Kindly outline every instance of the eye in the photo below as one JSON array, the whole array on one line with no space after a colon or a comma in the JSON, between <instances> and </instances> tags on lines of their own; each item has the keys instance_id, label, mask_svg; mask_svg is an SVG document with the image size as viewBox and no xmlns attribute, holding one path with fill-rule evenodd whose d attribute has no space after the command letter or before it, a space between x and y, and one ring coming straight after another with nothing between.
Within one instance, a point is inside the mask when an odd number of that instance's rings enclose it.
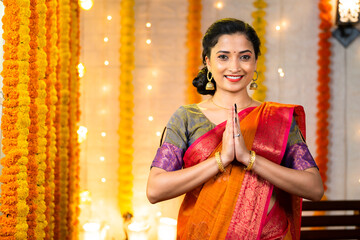
<instances>
[{"instance_id":1,"label":"eye","mask_svg":"<svg viewBox=\"0 0 360 240\"><path fill-rule=\"evenodd\" d=\"M250 60L251 56L249 55L243 55L239 58L242 60L246 60L244 61Z\"/></svg>"},{"instance_id":2,"label":"eye","mask_svg":"<svg viewBox=\"0 0 360 240\"><path fill-rule=\"evenodd\" d=\"M229 57L223 54L222 54L217 57L221 60L227 60L228 58Z\"/></svg>"}]
</instances>

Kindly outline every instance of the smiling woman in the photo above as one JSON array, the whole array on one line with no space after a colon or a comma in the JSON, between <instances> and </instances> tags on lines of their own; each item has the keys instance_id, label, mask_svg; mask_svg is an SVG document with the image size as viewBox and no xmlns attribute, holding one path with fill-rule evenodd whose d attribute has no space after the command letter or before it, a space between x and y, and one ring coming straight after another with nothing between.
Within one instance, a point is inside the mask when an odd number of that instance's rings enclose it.
<instances>
[{"instance_id":1,"label":"smiling woman","mask_svg":"<svg viewBox=\"0 0 360 240\"><path fill-rule=\"evenodd\" d=\"M150 202L155 203L186 194L179 213L177 239L299 239L300 229L301 199L305 198L313 200L320 200L323 194L323 185L316 165L307 147L305 140L305 116L302 106L266 102L261 103L254 100L248 95L247 87L253 79L257 64L257 59L260 53L260 40L251 26L237 19L223 19L214 23L207 31L203 39L203 68L193 82L199 93L213 95L210 99L199 103L180 107L173 115L168 123L166 136L154 159L148 180L147 195Z\"/></svg>"}]
</instances>

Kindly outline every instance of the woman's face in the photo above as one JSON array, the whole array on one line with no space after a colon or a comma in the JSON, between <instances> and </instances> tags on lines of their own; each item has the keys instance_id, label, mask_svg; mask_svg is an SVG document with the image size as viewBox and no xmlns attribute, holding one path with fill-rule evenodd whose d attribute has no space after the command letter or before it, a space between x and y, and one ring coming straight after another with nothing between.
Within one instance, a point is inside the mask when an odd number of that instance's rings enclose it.
<instances>
[{"instance_id":1,"label":"woman's face","mask_svg":"<svg viewBox=\"0 0 360 240\"><path fill-rule=\"evenodd\" d=\"M245 89L246 91L246 86L250 83L254 75L254 71L256 70L256 61L255 54L252 43L248 40L247 40L245 35L240 33L236 33L234 34L227 34L220 36L216 45L211 50L210 59L207 57L205 58L208 70L211 72L216 83L217 91L238 92Z\"/></svg>"}]
</instances>

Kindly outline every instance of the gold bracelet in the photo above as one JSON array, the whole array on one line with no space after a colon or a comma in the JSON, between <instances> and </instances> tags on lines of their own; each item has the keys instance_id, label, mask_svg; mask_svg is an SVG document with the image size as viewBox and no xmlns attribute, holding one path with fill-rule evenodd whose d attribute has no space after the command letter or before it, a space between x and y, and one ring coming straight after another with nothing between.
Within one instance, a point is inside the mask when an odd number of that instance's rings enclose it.
<instances>
[{"instance_id":1,"label":"gold bracelet","mask_svg":"<svg viewBox=\"0 0 360 240\"><path fill-rule=\"evenodd\" d=\"M216 152L215 154L215 158L219 169L221 173L222 172L223 174L223 172L227 172L226 171L222 163L220 156L220 152Z\"/></svg>"},{"instance_id":2,"label":"gold bracelet","mask_svg":"<svg viewBox=\"0 0 360 240\"><path fill-rule=\"evenodd\" d=\"M249 171L247 170L251 170L256 159L256 153L254 151L250 151L251 157L250 156L250 161L248 165L245 169L245 170Z\"/></svg>"}]
</instances>

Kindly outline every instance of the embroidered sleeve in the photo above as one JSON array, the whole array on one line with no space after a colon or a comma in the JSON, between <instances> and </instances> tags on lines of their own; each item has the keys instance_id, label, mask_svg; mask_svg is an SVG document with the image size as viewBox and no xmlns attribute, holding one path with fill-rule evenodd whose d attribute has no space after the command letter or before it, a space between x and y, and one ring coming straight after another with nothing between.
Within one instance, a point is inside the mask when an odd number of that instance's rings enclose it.
<instances>
[{"instance_id":1,"label":"embroidered sleeve","mask_svg":"<svg viewBox=\"0 0 360 240\"><path fill-rule=\"evenodd\" d=\"M184 107L180 107L172 116L167 124L167 129L165 138L164 142L158 150L156 155L152 163L151 167L158 167L163 169L167 171L175 171L181 169L183 165L183 156L188 144L187 143L187 118L186 111Z\"/></svg>"},{"instance_id":2,"label":"embroidered sleeve","mask_svg":"<svg viewBox=\"0 0 360 240\"><path fill-rule=\"evenodd\" d=\"M293 169L300 170L304 170L308 168L314 167L318 168L310 152L300 131L299 128L294 119L293 119L291 127L289 134L286 150L282 161L282 165Z\"/></svg>"}]
</instances>

